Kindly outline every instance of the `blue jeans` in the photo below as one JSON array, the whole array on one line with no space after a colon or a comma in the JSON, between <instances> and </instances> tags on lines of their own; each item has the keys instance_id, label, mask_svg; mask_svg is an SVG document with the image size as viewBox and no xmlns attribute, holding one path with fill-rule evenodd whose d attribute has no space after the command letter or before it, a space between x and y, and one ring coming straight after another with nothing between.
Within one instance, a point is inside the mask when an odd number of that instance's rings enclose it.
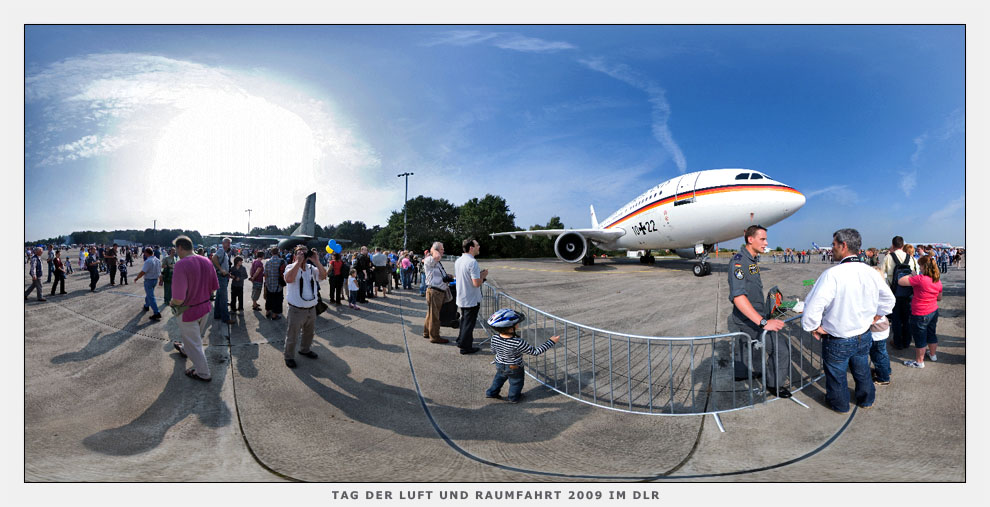
<instances>
[{"instance_id":1,"label":"blue jeans","mask_svg":"<svg viewBox=\"0 0 990 507\"><path fill-rule=\"evenodd\" d=\"M831 408L839 412L845 412L849 410L850 397L847 378L847 372L851 369L855 384L855 396L857 405L861 407L870 407L875 401L875 387L872 382L869 364L869 354L872 344L872 334L868 331L861 335L850 338L835 338L829 337L823 338L822 351L826 384L826 399Z\"/></svg>"},{"instance_id":2,"label":"blue jeans","mask_svg":"<svg viewBox=\"0 0 990 507\"><path fill-rule=\"evenodd\" d=\"M218 276L219 287L216 293L214 312L214 318L225 320L229 320L229 305L228 301L229 293L228 289L229 277Z\"/></svg>"},{"instance_id":3,"label":"blue jeans","mask_svg":"<svg viewBox=\"0 0 990 507\"><path fill-rule=\"evenodd\" d=\"M870 350L870 359L873 363L877 381L884 382L889 382L891 370L887 348L886 344L886 340L881 340L877 341L873 341Z\"/></svg>"},{"instance_id":4,"label":"blue jeans","mask_svg":"<svg viewBox=\"0 0 990 507\"><path fill-rule=\"evenodd\" d=\"M927 345L939 343L936 336L936 329L938 318L938 309L927 315L919 316L911 315L909 321L909 328L915 343L915 348L925 348Z\"/></svg>"},{"instance_id":5,"label":"blue jeans","mask_svg":"<svg viewBox=\"0 0 990 507\"><path fill-rule=\"evenodd\" d=\"M146 307L150 307L156 315L160 313L155 299L154 290L159 279L151 279L145 278L144 284L145 296L145 301L144 303Z\"/></svg>"},{"instance_id":6,"label":"blue jeans","mask_svg":"<svg viewBox=\"0 0 990 507\"><path fill-rule=\"evenodd\" d=\"M403 268L400 272L401 281L403 289L410 289L410 277L409 270Z\"/></svg>"},{"instance_id":7,"label":"blue jeans","mask_svg":"<svg viewBox=\"0 0 990 507\"><path fill-rule=\"evenodd\" d=\"M502 387L507 379L509 382L509 388L507 398L510 401L517 401L521 395L522 390L525 378L524 369L521 365L517 368L511 370L507 364L496 363L496 372L491 386L486 392L486 396L494 396L499 394Z\"/></svg>"},{"instance_id":8,"label":"blue jeans","mask_svg":"<svg viewBox=\"0 0 990 507\"><path fill-rule=\"evenodd\" d=\"M426 291L426 278L424 273L421 277L420 294L421 295L425 295Z\"/></svg>"}]
</instances>

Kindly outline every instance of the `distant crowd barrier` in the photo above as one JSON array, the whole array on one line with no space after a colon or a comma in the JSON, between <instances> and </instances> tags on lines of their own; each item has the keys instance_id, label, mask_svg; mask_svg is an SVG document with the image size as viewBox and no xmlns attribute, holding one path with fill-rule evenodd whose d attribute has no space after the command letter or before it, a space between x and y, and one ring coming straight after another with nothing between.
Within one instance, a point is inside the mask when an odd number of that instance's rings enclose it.
<instances>
[{"instance_id":1,"label":"distant crowd barrier","mask_svg":"<svg viewBox=\"0 0 990 507\"><path fill-rule=\"evenodd\" d=\"M520 331L521 338L538 347L554 334L561 337L556 346L540 356L524 356L526 374L559 393L581 402L616 411L656 415L714 415L719 427L725 431L717 414L753 407L771 400L759 379L753 379L753 371L765 371L770 367L764 345L768 332L764 331L758 340L749 340L743 332L693 337L667 337L643 336L604 330L580 324L555 316L516 299L485 282L482 288L483 300L479 316L482 321L498 308L510 308L528 316ZM788 362L790 383L783 385L795 393L823 377L820 343L800 328L799 315L786 320L787 325L779 333L787 337L788 351L774 359ZM741 341L753 367L745 381L735 381L733 357Z\"/></svg>"}]
</instances>

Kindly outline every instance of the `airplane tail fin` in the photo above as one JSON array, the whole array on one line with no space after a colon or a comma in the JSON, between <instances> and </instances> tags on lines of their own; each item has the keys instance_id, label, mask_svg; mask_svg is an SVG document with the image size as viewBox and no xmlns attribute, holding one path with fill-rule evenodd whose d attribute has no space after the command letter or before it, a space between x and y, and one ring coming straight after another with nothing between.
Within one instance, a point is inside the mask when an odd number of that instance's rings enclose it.
<instances>
[{"instance_id":1,"label":"airplane tail fin","mask_svg":"<svg viewBox=\"0 0 990 507\"><path fill-rule=\"evenodd\" d=\"M294 236L315 236L315 202L316 194L315 192L307 196L302 218L300 224L291 234Z\"/></svg>"},{"instance_id":2,"label":"airplane tail fin","mask_svg":"<svg viewBox=\"0 0 990 507\"><path fill-rule=\"evenodd\" d=\"M591 216L592 228L597 229L599 228L599 223L596 217L596 214L593 205L590 205L590 212Z\"/></svg>"}]
</instances>

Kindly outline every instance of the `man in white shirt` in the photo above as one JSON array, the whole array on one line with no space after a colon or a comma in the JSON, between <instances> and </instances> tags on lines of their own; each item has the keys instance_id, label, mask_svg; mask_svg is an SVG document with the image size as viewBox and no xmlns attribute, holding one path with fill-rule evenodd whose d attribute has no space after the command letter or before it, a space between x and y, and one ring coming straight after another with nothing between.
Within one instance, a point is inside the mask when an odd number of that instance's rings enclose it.
<instances>
[{"instance_id":1,"label":"man in white shirt","mask_svg":"<svg viewBox=\"0 0 990 507\"><path fill-rule=\"evenodd\" d=\"M320 262L316 250L310 250L304 245L299 245L294 250L293 263L286 267L284 275L285 282L284 293L289 306L286 338L284 350L284 359L287 367L293 368L297 366L295 360L296 343L301 329L303 338L299 344L299 354L314 360L319 356L310 349L314 338L315 328L318 281L326 280L327 272ZM312 265L306 261L312 261Z\"/></svg>"},{"instance_id":2,"label":"man in white shirt","mask_svg":"<svg viewBox=\"0 0 990 507\"><path fill-rule=\"evenodd\" d=\"M455 263L455 278L457 282L456 298L461 314L457 344L460 349L460 354L472 354L481 349L473 346L473 333L480 307L482 296L480 288L488 274L488 270L481 270L475 257L480 253L480 245L473 237L463 241L462 248L463 254Z\"/></svg>"},{"instance_id":3,"label":"man in white shirt","mask_svg":"<svg viewBox=\"0 0 990 507\"><path fill-rule=\"evenodd\" d=\"M842 413L849 411L850 396L847 380L847 371L851 370L855 381L856 404L863 409L871 407L875 398L875 388L870 375L869 354L872 343L870 325L893 309L895 298L890 289L870 267L860 261L858 255L861 244L861 235L854 229L841 229L833 234L833 254L842 261L838 265L823 272L808 295L802 319L803 329L812 333L815 338L822 341L822 356L826 382L826 400L833 410Z\"/></svg>"}]
</instances>

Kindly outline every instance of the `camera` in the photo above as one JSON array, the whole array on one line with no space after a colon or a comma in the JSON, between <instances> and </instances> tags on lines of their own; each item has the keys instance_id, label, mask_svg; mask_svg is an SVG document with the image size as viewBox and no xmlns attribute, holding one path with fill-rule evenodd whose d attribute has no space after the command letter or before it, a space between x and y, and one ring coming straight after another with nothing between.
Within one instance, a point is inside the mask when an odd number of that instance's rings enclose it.
<instances>
[{"instance_id":1,"label":"camera","mask_svg":"<svg viewBox=\"0 0 990 507\"><path fill-rule=\"evenodd\" d=\"M449 284L449 283L454 281L454 276L448 274L443 277L443 282Z\"/></svg>"}]
</instances>

